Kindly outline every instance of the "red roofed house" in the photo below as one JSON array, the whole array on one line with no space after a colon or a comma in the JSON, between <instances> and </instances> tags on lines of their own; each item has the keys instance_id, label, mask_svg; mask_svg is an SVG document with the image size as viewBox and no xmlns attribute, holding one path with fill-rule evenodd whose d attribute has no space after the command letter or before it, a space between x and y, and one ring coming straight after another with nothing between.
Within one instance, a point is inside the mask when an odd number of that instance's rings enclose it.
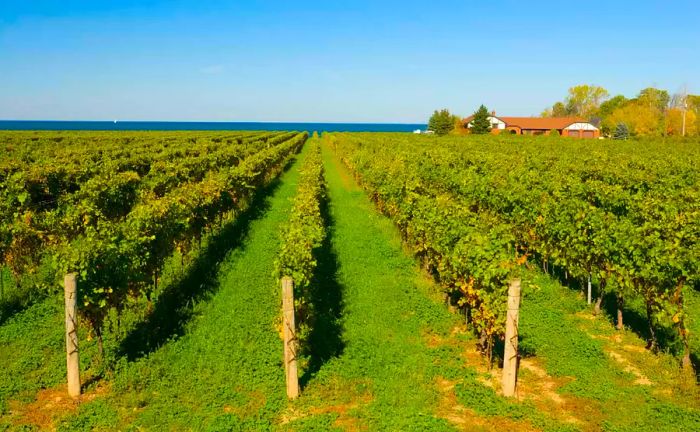
<instances>
[{"instance_id":1,"label":"red roofed house","mask_svg":"<svg viewBox=\"0 0 700 432\"><path fill-rule=\"evenodd\" d=\"M530 117L509 117L497 116L493 111L489 119L492 125L492 133L497 134L507 130L510 134L527 135L549 135L551 130L557 130L561 136L581 138L598 138L600 135L600 130L592 124L584 119L576 117L556 117L552 118ZM471 128L471 123L473 115L464 119L464 123L467 124L467 128Z\"/></svg>"}]
</instances>

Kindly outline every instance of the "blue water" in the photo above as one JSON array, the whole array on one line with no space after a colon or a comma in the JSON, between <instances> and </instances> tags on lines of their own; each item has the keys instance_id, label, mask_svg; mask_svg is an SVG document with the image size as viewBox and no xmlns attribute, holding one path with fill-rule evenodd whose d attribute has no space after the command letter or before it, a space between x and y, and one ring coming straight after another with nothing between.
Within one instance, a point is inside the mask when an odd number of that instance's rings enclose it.
<instances>
[{"instance_id":1,"label":"blue water","mask_svg":"<svg viewBox=\"0 0 700 432\"><path fill-rule=\"evenodd\" d=\"M293 123L271 122L166 122L144 121L120 121L116 122L110 121L28 121L0 120L0 130L89 130L112 131L157 131L190 130L283 130L330 132L411 132L417 129L425 130L426 124L394 124L372 123Z\"/></svg>"}]
</instances>

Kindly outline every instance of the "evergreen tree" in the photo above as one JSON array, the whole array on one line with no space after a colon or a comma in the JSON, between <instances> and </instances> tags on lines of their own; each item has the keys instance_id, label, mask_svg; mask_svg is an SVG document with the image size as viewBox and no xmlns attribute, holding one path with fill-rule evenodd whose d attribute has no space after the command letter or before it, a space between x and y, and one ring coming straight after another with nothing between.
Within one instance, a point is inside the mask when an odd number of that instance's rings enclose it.
<instances>
[{"instance_id":1,"label":"evergreen tree","mask_svg":"<svg viewBox=\"0 0 700 432\"><path fill-rule=\"evenodd\" d=\"M613 135L613 139L618 140L625 140L629 138L629 130L628 126L624 123L618 123L615 130Z\"/></svg>"},{"instance_id":2,"label":"evergreen tree","mask_svg":"<svg viewBox=\"0 0 700 432\"><path fill-rule=\"evenodd\" d=\"M487 108L482 104L475 113L471 122L471 133L476 134L486 134L491 132L492 126L489 117L490 115Z\"/></svg>"},{"instance_id":3,"label":"evergreen tree","mask_svg":"<svg viewBox=\"0 0 700 432\"><path fill-rule=\"evenodd\" d=\"M428 125L428 129L434 132L438 135L445 135L449 133L454 129L455 125L455 117L446 109L438 111L436 110L429 120Z\"/></svg>"}]
</instances>

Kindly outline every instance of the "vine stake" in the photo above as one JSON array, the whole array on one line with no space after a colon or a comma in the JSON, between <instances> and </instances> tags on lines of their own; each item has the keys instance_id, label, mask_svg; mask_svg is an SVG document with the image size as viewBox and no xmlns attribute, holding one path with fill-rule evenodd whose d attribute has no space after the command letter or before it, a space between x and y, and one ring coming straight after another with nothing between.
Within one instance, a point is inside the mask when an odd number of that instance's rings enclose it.
<instances>
[{"instance_id":1,"label":"vine stake","mask_svg":"<svg viewBox=\"0 0 700 432\"><path fill-rule=\"evenodd\" d=\"M77 287L76 276L73 272L64 276L65 302L65 316L66 338L67 372L68 395L75 398L81 395L81 388L79 372L79 358L77 328Z\"/></svg>"},{"instance_id":2,"label":"vine stake","mask_svg":"<svg viewBox=\"0 0 700 432\"><path fill-rule=\"evenodd\" d=\"M502 380L502 387L504 396L511 397L515 395L517 378L518 358L518 332L519 310L521 294L521 282L518 278L510 282L508 293L507 315L504 354L504 362Z\"/></svg>"},{"instance_id":3,"label":"vine stake","mask_svg":"<svg viewBox=\"0 0 700 432\"><path fill-rule=\"evenodd\" d=\"M283 277L281 281L282 286L283 308L283 325L284 353L286 380L287 394L288 398L293 399L299 396L299 387L297 365L297 341L295 333L294 299L293 292L293 279L290 277Z\"/></svg>"}]
</instances>

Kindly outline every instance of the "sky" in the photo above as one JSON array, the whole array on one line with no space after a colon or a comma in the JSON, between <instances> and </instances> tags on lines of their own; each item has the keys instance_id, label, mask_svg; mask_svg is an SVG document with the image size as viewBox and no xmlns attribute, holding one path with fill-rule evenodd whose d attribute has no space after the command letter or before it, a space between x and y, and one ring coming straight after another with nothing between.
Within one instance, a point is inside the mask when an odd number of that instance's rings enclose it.
<instances>
[{"instance_id":1,"label":"sky","mask_svg":"<svg viewBox=\"0 0 700 432\"><path fill-rule=\"evenodd\" d=\"M0 120L111 120L367 122L425 123L434 109L446 108L466 117L482 104L503 115L536 115L557 100L562 100L571 86L584 83L601 85L614 94L633 96L642 88L654 86L675 92L686 86L691 93L700 93L700 27L695 22L700 15L700 1L592 0L584 2L540 1L357 1L85 0L0 0Z\"/></svg>"}]
</instances>

